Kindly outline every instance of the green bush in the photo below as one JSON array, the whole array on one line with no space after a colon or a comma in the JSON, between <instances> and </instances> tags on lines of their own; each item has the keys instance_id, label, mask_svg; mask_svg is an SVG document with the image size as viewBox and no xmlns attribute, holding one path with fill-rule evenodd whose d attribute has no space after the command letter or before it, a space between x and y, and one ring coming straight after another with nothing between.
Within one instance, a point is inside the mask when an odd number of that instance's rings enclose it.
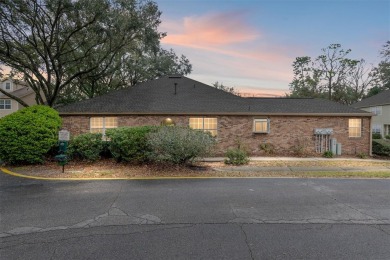
<instances>
[{"instance_id":1,"label":"green bush","mask_svg":"<svg viewBox=\"0 0 390 260\"><path fill-rule=\"evenodd\" d=\"M271 143L263 143L259 145L259 148L265 152L265 154L271 155L274 154L275 150L275 148L273 144Z\"/></svg>"},{"instance_id":2,"label":"green bush","mask_svg":"<svg viewBox=\"0 0 390 260\"><path fill-rule=\"evenodd\" d=\"M372 139L381 139L382 137L380 133L372 133Z\"/></svg>"},{"instance_id":3,"label":"green bush","mask_svg":"<svg viewBox=\"0 0 390 260\"><path fill-rule=\"evenodd\" d=\"M118 161L123 161L135 163L141 163L147 161L150 150L147 143L147 134L156 131L157 127L153 126L140 126L138 127L122 127L113 129L109 129L106 131L106 135L110 141L109 140L108 148L114 158Z\"/></svg>"},{"instance_id":4,"label":"green bush","mask_svg":"<svg viewBox=\"0 0 390 260\"><path fill-rule=\"evenodd\" d=\"M372 149L373 153L379 155L390 156L390 141L388 140L380 139L378 140L373 140L372 143Z\"/></svg>"},{"instance_id":5,"label":"green bush","mask_svg":"<svg viewBox=\"0 0 390 260\"><path fill-rule=\"evenodd\" d=\"M334 156L333 152L331 151L326 151L323 153L323 157L328 158L333 158Z\"/></svg>"},{"instance_id":6,"label":"green bush","mask_svg":"<svg viewBox=\"0 0 390 260\"><path fill-rule=\"evenodd\" d=\"M246 151L238 148L233 148L235 149L229 149L226 154L227 159L225 159L225 164L242 165L247 164L249 163L249 159L248 155Z\"/></svg>"},{"instance_id":7,"label":"green bush","mask_svg":"<svg viewBox=\"0 0 390 260\"><path fill-rule=\"evenodd\" d=\"M185 127L171 126L166 126L164 127L160 127L157 132L148 134L148 144L151 149L150 160L158 163L179 164L186 164L192 162L195 158L209 156L215 143L215 138L209 133Z\"/></svg>"},{"instance_id":8,"label":"green bush","mask_svg":"<svg viewBox=\"0 0 390 260\"><path fill-rule=\"evenodd\" d=\"M385 137L386 139L390 139L390 135L386 135Z\"/></svg>"},{"instance_id":9,"label":"green bush","mask_svg":"<svg viewBox=\"0 0 390 260\"><path fill-rule=\"evenodd\" d=\"M102 133L85 133L87 134L82 134L75 137L70 141L67 153L71 158L77 158L86 160L91 161L95 161L101 158L99 154L103 152L103 148Z\"/></svg>"},{"instance_id":10,"label":"green bush","mask_svg":"<svg viewBox=\"0 0 390 260\"><path fill-rule=\"evenodd\" d=\"M47 106L37 105L22 109L0 119L0 157L4 162L12 164L32 164L44 162L44 156L58 141L58 131L61 125L61 119L59 116L57 111Z\"/></svg>"}]
</instances>

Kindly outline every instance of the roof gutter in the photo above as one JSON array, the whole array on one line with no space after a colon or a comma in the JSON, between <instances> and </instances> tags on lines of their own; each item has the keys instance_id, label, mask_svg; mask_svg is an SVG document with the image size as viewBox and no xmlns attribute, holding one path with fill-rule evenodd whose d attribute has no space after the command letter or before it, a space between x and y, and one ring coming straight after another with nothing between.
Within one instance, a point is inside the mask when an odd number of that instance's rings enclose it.
<instances>
[{"instance_id":1,"label":"roof gutter","mask_svg":"<svg viewBox=\"0 0 390 260\"><path fill-rule=\"evenodd\" d=\"M204 116L205 115L210 115L223 116L227 115L234 116L332 116L332 117L336 116L349 117L353 116L366 117L372 117L372 113L366 112L368 113L275 113L253 112L194 112L190 113L168 112L122 112L120 113L106 112L60 112L58 113L62 116L79 116L102 115L121 115L119 116L128 115L179 115L183 116L200 115Z\"/></svg>"}]
</instances>

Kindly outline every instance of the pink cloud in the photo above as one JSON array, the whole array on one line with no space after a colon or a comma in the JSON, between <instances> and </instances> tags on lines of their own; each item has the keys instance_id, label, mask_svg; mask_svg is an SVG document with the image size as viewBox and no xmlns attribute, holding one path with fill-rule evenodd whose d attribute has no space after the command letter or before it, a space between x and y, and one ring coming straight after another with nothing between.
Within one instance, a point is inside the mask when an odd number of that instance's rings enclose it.
<instances>
[{"instance_id":1,"label":"pink cloud","mask_svg":"<svg viewBox=\"0 0 390 260\"><path fill-rule=\"evenodd\" d=\"M182 28L180 31L177 24L170 21L166 22L163 22L162 29L172 29L173 33L168 32L168 36L161 40L163 43L168 44L188 46L196 48L210 48L210 46L215 47L238 43L249 42L259 37L260 33L246 24L244 18L245 13L241 12L230 12L226 13L216 13L199 16L185 17L182 23Z\"/></svg>"},{"instance_id":2,"label":"pink cloud","mask_svg":"<svg viewBox=\"0 0 390 260\"><path fill-rule=\"evenodd\" d=\"M201 16L186 17L180 21L165 19L160 29L168 34L162 41L163 45L171 47L187 56L193 65L193 77L208 84L212 84L216 81L223 81L229 86L236 86L241 93L241 88L245 89L244 93L249 93L264 96L283 96L288 90L288 85L293 78L291 65L298 51L296 46L287 46L283 43L274 42L271 34L266 34L247 24L243 12L229 12L231 13L208 14ZM252 92L247 88L253 87Z\"/></svg>"}]
</instances>

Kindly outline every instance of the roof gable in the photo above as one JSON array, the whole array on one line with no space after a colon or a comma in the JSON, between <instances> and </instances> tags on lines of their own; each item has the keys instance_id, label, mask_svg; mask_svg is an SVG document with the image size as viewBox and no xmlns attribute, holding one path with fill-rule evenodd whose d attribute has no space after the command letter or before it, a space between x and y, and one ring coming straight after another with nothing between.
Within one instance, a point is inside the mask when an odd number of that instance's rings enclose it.
<instances>
[{"instance_id":1,"label":"roof gable","mask_svg":"<svg viewBox=\"0 0 390 260\"><path fill-rule=\"evenodd\" d=\"M352 105L353 107L360 108L375 106L384 105L390 105L390 90L386 90L381 92L376 95L366 98Z\"/></svg>"}]
</instances>

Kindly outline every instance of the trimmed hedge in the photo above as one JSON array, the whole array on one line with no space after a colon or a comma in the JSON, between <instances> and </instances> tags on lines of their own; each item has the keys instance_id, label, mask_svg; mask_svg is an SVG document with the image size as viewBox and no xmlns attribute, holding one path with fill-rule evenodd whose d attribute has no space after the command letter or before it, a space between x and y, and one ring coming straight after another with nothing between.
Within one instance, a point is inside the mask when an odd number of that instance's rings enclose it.
<instances>
[{"instance_id":1,"label":"trimmed hedge","mask_svg":"<svg viewBox=\"0 0 390 260\"><path fill-rule=\"evenodd\" d=\"M112 155L118 162L123 161L135 163L139 163L146 162L150 153L150 149L147 143L147 134L156 131L157 127L153 126L141 126L137 127L124 127L109 129L106 130L106 135L109 140L108 148Z\"/></svg>"},{"instance_id":2,"label":"trimmed hedge","mask_svg":"<svg viewBox=\"0 0 390 260\"><path fill-rule=\"evenodd\" d=\"M4 162L12 164L32 164L44 162L44 156L58 141L58 131L61 125L61 119L59 116L57 111L47 106L39 105L28 107L15 112L0 119L0 157Z\"/></svg>"},{"instance_id":3,"label":"trimmed hedge","mask_svg":"<svg viewBox=\"0 0 390 260\"><path fill-rule=\"evenodd\" d=\"M161 127L154 133L150 133L148 136L148 145L151 149L150 160L158 163L179 164L187 164L192 162L195 158L209 155L216 141L214 137L209 133L187 127L169 126Z\"/></svg>"},{"instance_id":4,"label":"trimmed hedge","mask_svg":"<svg viewBox=\"0 0 390 260\"><path fill-rule=\"evenodd\" d=\"M95 161L100 159L100 154L103 152L104 146L102 139L102 133L86 133L77 136L71 139L68 149L67 154L72 158L77 158L90 161Z\"/></svg>"},{"instance_id":5,"label":"trimmed hedge","mask_svg":"<svg viewBox=\"0 0 390 260\"><path fill-rule=\"evenodd\" d=\"M380 139L376 140L374 140L372 141L372 145L373 153L379 155L390 156L390 140Z\"/></svg>"}]
</instances>

